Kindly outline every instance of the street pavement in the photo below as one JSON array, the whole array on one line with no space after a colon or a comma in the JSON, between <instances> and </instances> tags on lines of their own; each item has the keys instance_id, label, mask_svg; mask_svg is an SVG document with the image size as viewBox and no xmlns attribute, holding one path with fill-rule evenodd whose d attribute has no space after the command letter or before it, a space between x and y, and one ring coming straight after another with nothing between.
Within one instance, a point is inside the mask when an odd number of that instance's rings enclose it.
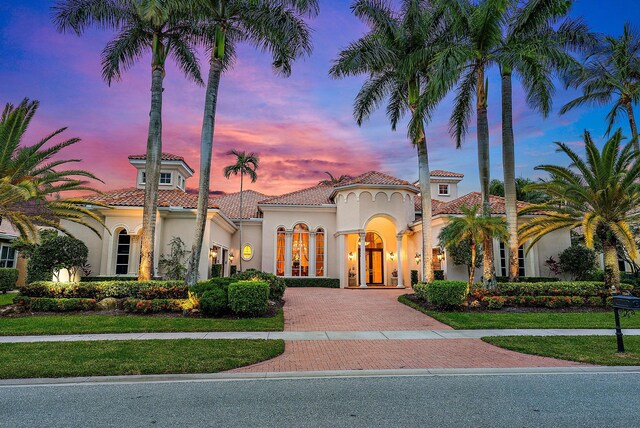
<instances>
[{"instance_id":1,"label":"street pavement","mask_svg":"<svg viewBox=\"0 0 640 428\"><path fill-rule=\"evenodd\" d=\"M324 427L411 427L415 426L444 427L528 427L551 426L576 427L638 426L638 409L640 405L640 372L582 372L572 369L565 372L518 373L482 371L457 374L394 376L313 377L264 379L192 379L185 381L161 382L131 382L92 384L0 385L0 427L176 427Z\"/></svg>"}]
</instances>

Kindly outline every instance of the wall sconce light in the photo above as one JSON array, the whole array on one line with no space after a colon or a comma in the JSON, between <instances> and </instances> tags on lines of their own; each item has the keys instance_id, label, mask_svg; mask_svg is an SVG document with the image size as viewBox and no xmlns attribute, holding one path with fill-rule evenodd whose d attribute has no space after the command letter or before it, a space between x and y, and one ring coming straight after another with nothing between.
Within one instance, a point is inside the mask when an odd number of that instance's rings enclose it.
<instances>
[{"instance_id":1,"label":"wall sconce light","mask_svg":"<svg viewBox=\"0 0 640 428\"><path fill-rule=\"evenodd\" d=\"M234 258L234 254L231 252L230 251L228 258L229 256L229 261L232 262L233 262Z\"/></svg>"},{"instance_id":2,"label":"wall sconce light","mask_svg":"<svg viewBox=\"0 0 640 428\"><path fill-rule=\"evenodd\" d=\"M445 254L441 252L437 256L438 261L442 262L445 258Z\"/></svg>"},{"instance_id":3,"label":"wall sconce light","mask_svg":"<svg viewBox=\"0 0 640 428\"><path fill-rule=\"evenodd\" d=\"M392 262L395 258L395 256L394 252L389 252L389 258Z\"/></svg>"},{"instance_id":4,"label":"wall sconce light","mask_svg":"<svg viewBox=\"0 0 640 428\"><path fill-rule=\"evenodd\" d=\"M217 257L218 253L217 249L215 248L211 248L210 251L210 257L214 259Z\"/></svg>"},{"instance_id":5,"label":"wall sconce light","mask_svg":"<svg viewBox=\"0 0 640 428\"><path fill-rule=\"evenodd\" d=\"M355 259L355 253L353 252L349 252L348 254L348 258L351 262L352 261Z\"/></svg>"},{"instance_id":6,"label":"wall sconce light","mask_svg":"<svg viewBox=\"0 0 640 428\"><path fill-rule=\"evenodd\" d=\"M421 257L420 253L416 253L415 256L415 260L417 265L419 265L421 261Z\"/></svg>"}]
</instances>

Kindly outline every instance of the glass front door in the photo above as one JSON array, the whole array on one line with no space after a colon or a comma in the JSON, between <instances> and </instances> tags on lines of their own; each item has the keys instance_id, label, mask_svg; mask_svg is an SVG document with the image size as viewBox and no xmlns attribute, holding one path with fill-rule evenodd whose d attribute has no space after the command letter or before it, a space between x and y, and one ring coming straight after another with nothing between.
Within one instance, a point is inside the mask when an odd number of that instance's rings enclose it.
<instances>
[{"instance_id":1,"label":"glass front door","mask_svg":"<svg viewBox=\"0 0 640 428\"><path fill-rule=\"evenodd\" d=\"M365 249L365 263L366 281L367 285L384 285L383 253L383 249ZM360 266L359 262L357 266Z\"/></svg>"}]
</instances>

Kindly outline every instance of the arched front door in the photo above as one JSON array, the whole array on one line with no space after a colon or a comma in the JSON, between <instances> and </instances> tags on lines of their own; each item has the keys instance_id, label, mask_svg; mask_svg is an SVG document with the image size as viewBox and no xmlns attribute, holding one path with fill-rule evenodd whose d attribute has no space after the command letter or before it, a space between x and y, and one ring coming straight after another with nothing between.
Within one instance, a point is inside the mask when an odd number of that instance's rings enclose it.
<instances>
[{"instance_id":1,"label":"arched front door","mask_svg":"<svg viewBox=\"0 0 640 428\"><path fill-rule=\"evenodd\" d=\"M367 285L384 285L384 256L383 241L377 233L373 232L367 232L365 236L365 276ZM358 263L359 276L360 278L360 263ZM358 257L361 258L360 250L358 250ZM358 243L358 249L360 249L360 243Z\"/></svg>"}]
</instances>

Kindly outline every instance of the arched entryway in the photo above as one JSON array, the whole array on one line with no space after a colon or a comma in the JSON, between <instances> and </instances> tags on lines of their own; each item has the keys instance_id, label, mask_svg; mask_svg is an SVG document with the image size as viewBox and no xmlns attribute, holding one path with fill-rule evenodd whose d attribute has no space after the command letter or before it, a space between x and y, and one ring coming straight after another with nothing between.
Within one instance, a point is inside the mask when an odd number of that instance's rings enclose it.
<instances>
[{"instance_id":1,"label":"arched entryway","mask_svg":"<svg viewBox=\"0 0 640 428\"><path fill-rule=\"evenodd\" d=\"M382 238L375 232L366 232L365 237L365 264L364 262L365 270L364 274L367 285L380 286L385 285L385 275L384 262L385 260L384 245ZM359 239L357 244L358 252L358 275L361 276L360 268L363 264L359 261L362 256L360 249L361 247Z\"/></svg>"}]
</instances>

